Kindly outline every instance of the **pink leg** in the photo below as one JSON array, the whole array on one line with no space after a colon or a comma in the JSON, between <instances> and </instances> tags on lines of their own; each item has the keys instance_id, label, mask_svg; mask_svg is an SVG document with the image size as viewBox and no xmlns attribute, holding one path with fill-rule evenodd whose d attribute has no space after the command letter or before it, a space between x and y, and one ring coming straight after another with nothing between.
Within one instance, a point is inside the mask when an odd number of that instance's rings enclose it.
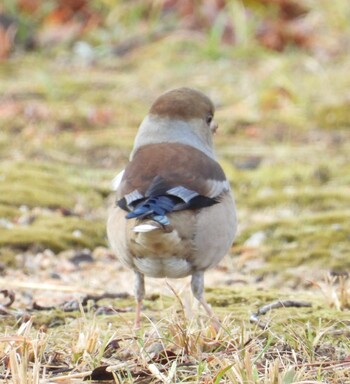
<instances>
[{"instance_id":1,"label":"pink leg","mask_svg":"<svg viewBox=\"0 0 350 384\"><path fill-rule=\"evenodd\" d=\"M221 323L219 319L203 297L199 300L202 305L210 318L213 326L217 333L219 331L221 327Z\"/></svg>"},{"instance_id":2,"label":"pink leg","mask_svg":"<svg viewBox=\"0 0 350 384\"><path fill-rule=\"evenodd\" d=\"M213 325L214 329L218 332L221 326L221 323L219 319L211 308L206 301L204 297L204 272L196 272L192 274L191 286L193 294L195 297L201 304L204 308L211 320Z\"/></svg>"},{"instance_id":3,"label":"pink leg","mask_svg":"<svg viewBox=\"0 0 350 384\"><path fill-rule=\"evenodd\" d=\"M144 275L137 271L135 271L135 288L136 308L135 324L134 327L136 329L140 329L141 324L142 306L143 299L145 295Z\"/></svg>"}]
</instances>

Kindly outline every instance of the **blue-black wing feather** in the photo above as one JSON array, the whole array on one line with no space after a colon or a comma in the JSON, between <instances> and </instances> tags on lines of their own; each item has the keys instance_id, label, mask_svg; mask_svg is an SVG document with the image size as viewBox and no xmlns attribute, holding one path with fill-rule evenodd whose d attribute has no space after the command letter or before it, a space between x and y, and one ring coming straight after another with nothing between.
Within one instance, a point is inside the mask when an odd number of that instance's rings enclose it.
<instances>
[{"instance_id":1,"label":"blue-black wing feather","mask_svg":"<svg viewBox=\"0 0 350 384\"><path fill-rule=\"evenodd\" d=\"M163 178L156 176L153 180L149 187L141 199L137 193L134 195L136 196L135 201L125 197L117 201L117 205L124 210L129 211L125 218L129 219L133 218L144 219L152 219L159 222L164 225L170 224L166 215L171 212L189 209L197 209L210 206L219 202L218 198L212 198L200 195L195 192L182 187L169 188L169 186Z\"/></svg>"}]
</instances>

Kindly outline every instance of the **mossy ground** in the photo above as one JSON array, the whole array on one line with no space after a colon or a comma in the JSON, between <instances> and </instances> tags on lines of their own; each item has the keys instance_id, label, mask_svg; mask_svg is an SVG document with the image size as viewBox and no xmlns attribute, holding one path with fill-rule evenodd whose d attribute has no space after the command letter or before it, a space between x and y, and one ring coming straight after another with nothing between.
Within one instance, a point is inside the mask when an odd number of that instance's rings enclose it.
<instances>
[{"instance_id":1,"label":"mossy ground","mask_svg":"<svg viewBox=\"0 0 350 384\"><path fill-rule=\"evenodd\" d=\"M181 351L192 348L191 382L276 382L291 383L305 378L327 382L350 382L341 368L307 370L302 364L340 361L349 356L349 286L338 278L325 280L325 275L347 276L350 268L350 176L349 57L339 49L331 53L288 50L284 54L268 52L251 43L243 47L214 46L194 36L175 34L140 48L125 57L108 57L96 60L94 64L84 65L66 50L49 57L42 53L16 55L0 65L0 258L3 289L14 289L17 297L11 308L13 315L2 317L1 334L14 335L22 322L15 316L27 311L34 321L27 336L36 340L38 331L45 329L45 343L40 360L79 371L90 370L103 363L135 362L139 353L144 364L146 347L160 341L166 350ZM221 126L215 139L219 159L233 187L239 214L239 232L230 254L216 270L207 273L207 299L224 322L226 329L211 345L208 341L212 335L209 323L196 312L184 319L179 301L170 294L145 300L145 328L138 333L132 331L134 299L109 300L99 303L126 311L117 314L94 316L94 310L66 312L61 309L37 311L31 309L33 303L58 306L66 300L81 298L84 293L131 291L130 275L107 249L105 226L108 206L114 201L109 182L126 163L138 125L155 97L167 89L183 85L198 87L210 95L217 106L217 119ZM313 308L282 308L268 314L270 329L263 331L249 323L249 316L261 305L280 299L307 300ZM122 347L109 360L103 356L107 338L120 338ZM247 369L251 357L255 381L238 381L237 375ZM74 257L85 252L92 260L75 263ZM284 381L272 381L274 371L283 371ZM163 292L164 284L157 282L150 292ZM285 367L275 367L278 354L289 355L279 360ZM235 367L236 377L223 369L231 364ZM209 351L219 351L211 361L205 353ZM259 370L263 365L271 372L264 376ZM252 349L242 347L251 339ZM230 360L233 348L238 360ZM186 377L180 368L178 379ZM271 381L259 381L261 377L269 377ZM93 346L87 346L88 340L95 340ZM0 355L7 350L1 345Z\"/></svg>"}]
</instances>

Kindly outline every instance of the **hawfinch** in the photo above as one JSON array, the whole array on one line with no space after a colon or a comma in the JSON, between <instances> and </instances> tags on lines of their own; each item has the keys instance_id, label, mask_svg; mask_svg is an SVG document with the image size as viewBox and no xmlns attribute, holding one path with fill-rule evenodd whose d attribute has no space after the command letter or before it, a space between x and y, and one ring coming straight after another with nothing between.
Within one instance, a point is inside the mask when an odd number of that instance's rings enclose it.
<instances>
[{"instance_id":1,"label":"hawfinch","mask_svg":"<svg viewBox=\"0 0 350 384\"><path fill-rule=\"evenodd\" d=\"M123 264L134 270L136 278L135 285L135 293L137 304L135 326L139 327L141 319L141 306L145 294L144 275L159 278L180 278L192 275L191 286L193 294L217 325L218 321L204 297L204 272L218 263L229 250L236 232L236 211L229 184L221 167L217 161L213 148L213 136L218 126L213 120L214 106L210 99L199 91L188 88L178 88L165 93L156 99L147 115L140 125L128 165L113 181L117 195L116 206L111 210L108 220L107 229L108 237L111 247Z\"/></svg>"}]
</instances>

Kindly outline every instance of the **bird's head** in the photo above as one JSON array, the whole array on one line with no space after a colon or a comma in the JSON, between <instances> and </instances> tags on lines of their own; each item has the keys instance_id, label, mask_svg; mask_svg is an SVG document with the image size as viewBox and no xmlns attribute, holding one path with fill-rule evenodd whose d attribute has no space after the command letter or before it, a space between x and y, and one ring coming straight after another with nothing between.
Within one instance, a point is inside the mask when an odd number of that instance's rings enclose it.
<instances>
[{"instance_id":1,"label":"bird's head","mask_svg":"<svg viewBox=\"0 0 350 384\"><path fill-rule=\"evenodd\" d=\"M176 142L191 145L209 154L208 152L212 153L213 148L212 137L217 130L218 126L214 119L215 108L213 103L206 95L199 91L191 88L183 87L170 90L161 95L155 100L150 109L148 114L142 123L135 141L134 151L141 146L149 144L164 142Z\"/></svg>"},{"instance_id":2,"label":"bird's head","mask_svg":"<svg viewBox=\"0 0 350 384\"><path fill-rule=\"evenodd\" d=\"M214 120L214 116L215 108L213 103L206 95L199 91L191 88L182 87L168 91L157 98L150 109L149 114L155 116L166 118L174 120L179 120L191 123L192 122L203 128L203 131L208 131L208 128L213 134L218 127Z\"/></svg>"}]
</instances>

